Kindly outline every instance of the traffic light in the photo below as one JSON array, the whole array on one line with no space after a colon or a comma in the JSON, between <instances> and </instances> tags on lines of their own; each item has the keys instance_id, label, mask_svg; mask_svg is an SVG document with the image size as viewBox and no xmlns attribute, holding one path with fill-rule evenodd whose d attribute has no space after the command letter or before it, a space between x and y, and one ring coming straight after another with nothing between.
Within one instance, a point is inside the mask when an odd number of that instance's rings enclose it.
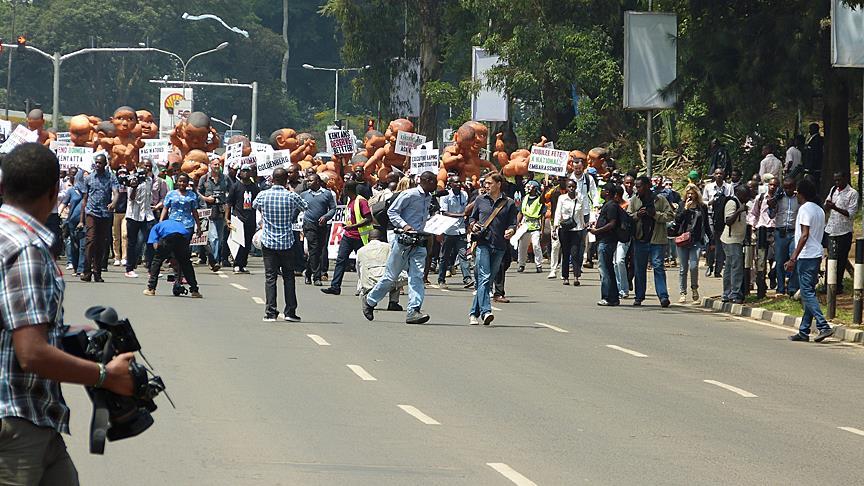
<instances>
[{"instance_id":1,"label":"traffic light","mask_svg":"<svg viewBox=\"0 0 864 486\"><path fill-rule=\"evenodd\" d=\"M17 38L17 49L20 53L21 52L25 51L26 49L27 40L25 35L19 35Z\"/></svg>"}]
</instances>

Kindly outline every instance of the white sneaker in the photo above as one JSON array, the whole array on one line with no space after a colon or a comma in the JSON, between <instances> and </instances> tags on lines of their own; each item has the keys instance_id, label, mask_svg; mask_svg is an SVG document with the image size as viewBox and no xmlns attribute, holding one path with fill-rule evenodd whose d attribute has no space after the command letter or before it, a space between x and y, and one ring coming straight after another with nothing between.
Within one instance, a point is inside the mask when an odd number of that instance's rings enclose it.
<instances>
[{"instance_id":1,"label":"white sneaker","mask_svg":"<svg viewBox=\"0 0 864 486\"><path fill-rule=\"evenodd\" d=\"M130 271L125 273L125 277L130 278L137 278L140 276L134 271Z\"/></svg>"},{"instance_id":2,"label":"white sneaker","mask_svg":"<svg viewBox=\"0 0 864 486\"><path fill-rule=\"evenodd\" d=\"M478 317L474 315L470 315L469 318L469 325L479 325L480 322Z\"/></svg>"},{"instance_id":3,"label":"white sneaker","mask_svg":"<svg viewBox=\"0 0 864 486\"><path fill-rule=\"evenodd\" d=\"M65 268L68 270L72 270L73 269L73 265L70 263L68 264L67 264Z\"/></svg>"},{"instance_id":4,"label":"white sneaker","mask_svg":"<svg viewBox=\"0 0 864 486\"><path fill-rule=\"evenodd\" d=\"M445 283L441 283L437 285L440 290L448 290L449 288L447 284Z\"/></svg>"},{"instance_id":5,"label":"white sneaker","mask_svg":"<svg viewBox=\"0 0 864 486\"><path fill-rule=\"evenodd\" d=\"M121 259L121 265L125 266L127 263L127 259Z\"/></svg>"},{"instance_id":6,"label":"white sneaker","mask_svg":"<svg viewBox=\"0 0 864 486\"><path fill-rule=\"evenodd\" d=\"M554 270L547 275L547 279L554 279L556 278L556 274Z\"/></svg>"},{"instance_id":7,"label":"white sneaker","mask_svg":"<svg viewBox=\"0 0 864 486\"><path fill-rule=\"evenodd\" d=\"M119 266L121 265L120 260L115 259L113 262L113 266Z\"/></svg>"},{"instance_id":8,"label":"white sneaker","mask_svg":"<svg viewBox=\"0 0 864 486\"><path fill-rule=\"evenodd\" d=\"M678 302L679 304L683 304L687 303L687 297L686 293L681 293Z\"/></svg>"},{"instance_id":9,"label":"white sneaker","mask_svg":"<svg viewBox=\"0 0 864 486\"><path fill-rule=\"evenodd\" d=\"M262 322L276 322L277 318L275 317L267 317L265 316L262 320Z\"/></svg>"},{"instance_id":10,"label":"white sneaker","mask_svg":"<svg viewBox=\"0 0 864 486\"><path fill-rule=\"evenodd\" d=\"M236 267L236 265L233 269L233 273L236 274L240 274L241 272L241 271L240 267Z\"/></svg>"},{"instance_id":11,"label":"white sneaker","mask_svg":"<svg viewBox=\"0 0 864 486\"><path fill-rule=\"evenodd\" d=\"M483 315L482 316L482 320L483 324L487 326L491 324L491 323L494 319L494 315L490 312Z\"/></svg>"}]
</instances>

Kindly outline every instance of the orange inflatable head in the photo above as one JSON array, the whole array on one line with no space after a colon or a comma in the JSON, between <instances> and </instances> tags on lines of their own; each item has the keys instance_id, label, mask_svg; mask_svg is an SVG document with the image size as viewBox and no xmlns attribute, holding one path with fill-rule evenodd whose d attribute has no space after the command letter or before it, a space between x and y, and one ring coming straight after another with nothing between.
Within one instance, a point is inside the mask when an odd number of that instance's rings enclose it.
<instances>
[{"instance_id":1,"label":"orange inflatable head","mask_svg":"<svg viewBox=\"0 0 864 486\"><path fill-rule=\"evenodd\" d=\"M141 130L141 137L145 139L153 139L158 137L158 126L155 124L153 114L147 110L137 110L136 113Z\"/></svg>"},{"instance_id":2,"label":"orange inflatable head","mask_svg":"<svg viewBox=\"0 0 864 486\"><path fill-rule=\"evenodd\" d=\"M270 145L276 150L296 150L300 143L297 137L297 133L294 129L288 128L281 128L272 133L269 140Z\"/></svg>"},{"instance_id":3,"label":"orange inflatable head","mask_svg":"<svg viewBox=\"0 0 864 486\"><path fill-rule=\"evenodd\" d=\"M27 115L27 124L28 128L32 131L37 131L43 129L45 123L43 110L39 109L32 109Z\"/></svg>"},{"instance_id":4,"label":"orange inflatable head","mask_svg":"<svg viewBox=\"0 0 864 486\"><path fill-rule=\"evenodd\" d=\"M71 142L74 146L83 147L92 147L95 134L94 130L89 118L85 115L81 114L72 117L69 122L69 128Z\"/></svg>"}]
</instances>

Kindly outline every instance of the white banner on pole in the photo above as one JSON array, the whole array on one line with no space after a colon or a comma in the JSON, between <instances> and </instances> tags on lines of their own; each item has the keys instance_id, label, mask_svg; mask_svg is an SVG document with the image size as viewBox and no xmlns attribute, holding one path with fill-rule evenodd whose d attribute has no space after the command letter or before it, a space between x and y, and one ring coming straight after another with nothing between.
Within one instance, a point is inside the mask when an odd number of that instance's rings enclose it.
<instances>
[{"instance_id":1,"label":"white banner on pole","mask_svg":"<svg viewBox=\"0 0 864 486\"><path fill-rule=\"evenodd\" d=\"M488 87L487 71L501 64L500 56L488 54L484 49L477 47L472 47L472 80L482 86L480 90L472 99L472 119L482 121L508 121L508 104L506 96L503 90Z\"/></svg>"},{"instance_id":2,"label":"white banner on pole","mask_svg":"<svg viewBox=\"0 0 864 486\"><path fill-rule=\"evenodd\" d=\"M38 133L35 131L31 131L24 125L18 125L6 139L0 148L0 153L10 153L16 146L26 143L32 143L38 141Z\"/></svg>"},{"instance_id":3,"label":"white banner on pole","mask_svg":"<svg viewBox=\"0 0 864 486\"><path fill-rule=\"evenodd\" d=\"M410 155L411 151L426 142L426 138L424 135L402 131L400 131L397 136L394 152L400 155Z\"/></svg>"},{"instance_id":4,"label":"white banner on pole","mask_svg":"<svg viewBox=\"0 0 864 486\"><path fill-rule=\"evenodd\" d=\"M844 4L843 0L832 0L831 19L831 59L833 67L843 67L864 68L864 8L855 8Z\"/></svg>"},{"instance_id":5,"label":"white banner on pole","mask_svg":"<svg viewBox=\"0 0 864 486\"><path fill-rule=\"evenodd\" d=\"M419 175L427 171L437 175L440 164L440 153L438 149L417 148L411 151L410 162L410 167L409 174L414 175Z\"/></svg>"},{"instance_id":6,"label":"white banner on pole","mask_svg":"<svg viewBox=\"0 0 864 486\"><path fill-rule=\"evenodd\" d=\"M569 159L569 153L566 151L553 149L544 147L532 146L528 169L530 171L544 173L559 176L565 176L567 172L567 163Z\"/></svg>"},{"instance_id":7,"label":"white banner on pole","mask_svg":"<svg viewBox=\"0 0 864 486\"><path fill-rule=\"evenodd\" d=\"M141 161L148 158L153 162L154 166L167 166L169 156L171 149L168 139L143 139L144 147L139 149L139 157Z\"/></svg>"},{"instance_id":8,"label":"white banner on pole","mask_svg":"<svg viewBox=\"0 0 864 486\"><path fill-rule=\"evenodd\" d=\"M676 96L660 94L677 78L677 15L669 13L641 12L627 11L624 18L624 93L623 97L625 109L642 110L664 109L673 107L676 100Z\"/></svg>"}]
</instances>

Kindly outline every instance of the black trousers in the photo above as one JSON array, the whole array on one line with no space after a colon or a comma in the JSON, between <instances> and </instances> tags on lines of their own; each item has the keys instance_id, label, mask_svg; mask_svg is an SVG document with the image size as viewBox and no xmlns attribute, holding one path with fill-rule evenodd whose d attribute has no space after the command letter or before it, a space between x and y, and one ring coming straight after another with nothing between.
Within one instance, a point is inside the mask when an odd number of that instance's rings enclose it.
<instances>
[{"instance_id":1,"label":"black trousers","mask_svg":"<svg viewBox=\"0 0 864 486\"><path fill-rule=\"evenodd\" d=\"M193 266L192 267L190 252L190 237L178 233L174 233L167 236L159 241L155 250L155 255L151 265L148 283L148 288L152 290L156 289L160 270L165 260L173 257L178 265L180 272L175 281L175 285L179 285L180 277L184 275L190 287L190 292L196 292L199 290Z\"/></svg>"},{"instance_id":2,"label":"black trousers","mask_svg":"<svg viewBox=\"0 0 864 486\"><path fill-rule=\"evenodd\" d=\"M322 247L326 252L329 234L327 226L314 225L314 226L304 226L304 233L308 246L308 255L306 267L306 276L313 278L315 280L320 280L323 272L322 257Z\"/></svg>"},{"instance_id":3,"label":"black trousers","mask_svg":"<svg viewBox=\"0 0 864 486\"><path fill-rule=\"evenodd\" d=\"M107 254L108 239L111 233L113 221L113 217L103 218L95 217L91 215L85 215L85 222L86 233L85 256L83 275L90 278L92 275L101 276L103 262Z\"/></svg>"},{"instance_id":4,"label":"black trousers","mask_svg":"<svg viewBox=\"0 0 864 486\"><path fill-rule=\"evenodd\" d=\"M499 297L505 297L505 288L506 272L509 268L513 260L513 247L507 242L505 242L506 247L502 259L498 273L495 278L493 295Z\"/></svg>"},{"instance_id":5,"label":"black trousers","mask_svg":"<svg viewBox=\"0 0 864 486\"><path fill-rule=\"evenodd\" d=\"M584 243L585 231L570 231L559 229L559 237L561 248L561 274L563 279L567 280L569 277L569 270L572 263L573 268L573 277L577 279L581 276L581 254L584 250Z\"/></svg>"},{"instance_id":6,"label":"black trousers","mask_svg":"<svg viewBox=\"0 0 864 486\"><path fill-rule=\"evenodd\" d=\"M274 318L278 315L276 282L281 271L283 282L283 290L286 302L283 314L287 316L294 316L298 305L295 291L294 272L294 257L291 249L277 250L262 247L263 261L265 272L265 297L266 301L265 316Z\"/></svg>"},{"instance_id":7,"label":"black trousers","mask_svg":"<svg viewBox=\"0 0 864 486\"><path fill-rule=\"evenodd\" d=\"M837 258L838 262L837 267L837 279L836 283L838 291L843 291L843 278L847 269L852 276L853 274L854 268L849 261L848 256L851 249L853 238L853 233L847 233L847 234L835 236L829 236L829 238L836 246Z\"/></svg>"},{"instance_id":8,"label":"black trousers","mask_svg":"<svg viewBox=\"0 0 864 486\"><path fill-rule=\"evenodd\" d=\"M126 217L127 233L127 257L126 272L133 271L136 267L141 256L139 252L143 247L149 235L148 221L137 221Z\"/></svg>"}]
</instances>

